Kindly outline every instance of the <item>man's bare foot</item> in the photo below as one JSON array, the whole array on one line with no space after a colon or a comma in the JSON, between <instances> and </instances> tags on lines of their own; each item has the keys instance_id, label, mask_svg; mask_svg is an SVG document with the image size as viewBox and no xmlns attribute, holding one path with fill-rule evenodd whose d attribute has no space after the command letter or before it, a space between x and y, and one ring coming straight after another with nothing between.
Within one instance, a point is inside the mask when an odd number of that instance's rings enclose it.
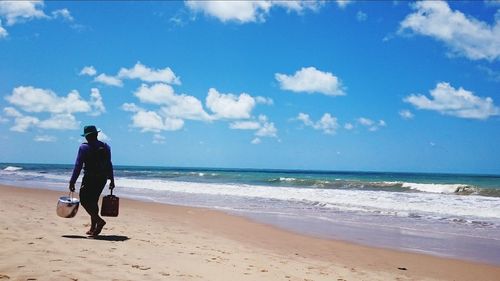
<instances>
[{"instance_id":1,"label":"man's bare foot","mask_svg":"<svg viewBox=\"0 0 500 281\"><path fill-rule=\"evenodd\" d=\"M96 226L96 225L92 220L91 225L90 229L85 233L88 235L92 235L95 230Z\"/></svg>"},{"instance_id":2,"label":"man's bare foot","mask_svg":"<svg viewBox=\"0 0 500 281\"><path fill-rule=\"evenodd\" d=\"M92 233L91 235L94 236L96 236L100 234L102 230L106 223L103 219L101 222L97 223L95 229Z\"/></svg>"},{"instance_id":3,"label":"man's bare foot","mask_svg":"<svg viewBox=\"0 0 500 281\"><path fill-rule=\"evenodd\" d=\"M90 229L85 233L88 235L93 235L93 231L94 232L96 227L94 226L96 225L92 225Z\"/></svg>"}]
</instances>

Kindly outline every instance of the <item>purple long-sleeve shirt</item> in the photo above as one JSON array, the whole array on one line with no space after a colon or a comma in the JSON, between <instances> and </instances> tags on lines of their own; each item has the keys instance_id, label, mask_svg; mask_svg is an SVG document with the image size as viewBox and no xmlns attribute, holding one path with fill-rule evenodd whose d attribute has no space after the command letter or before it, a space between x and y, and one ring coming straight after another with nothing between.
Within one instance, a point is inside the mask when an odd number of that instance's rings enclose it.
<instances>
[{"instance_id":1,"label":"purple long-sleeve shirt","mask_svg":"<svg viewBox=\"0 0 500 281\"><path fill-rule=\"evenodd\" d=\"M107 174L107 178L113 182L114 180L113 167L111 161L111 150L108 144L98 141L93 141L95 142L83 143L80 145L78 153L70 182L70 183L74 184L77 180L79 176L81 171L84 166L87 160L90 153L91 148L96 148L102 146L105 148L109 156L110 164L110 168Z\"/></svg>"}]
</instances>

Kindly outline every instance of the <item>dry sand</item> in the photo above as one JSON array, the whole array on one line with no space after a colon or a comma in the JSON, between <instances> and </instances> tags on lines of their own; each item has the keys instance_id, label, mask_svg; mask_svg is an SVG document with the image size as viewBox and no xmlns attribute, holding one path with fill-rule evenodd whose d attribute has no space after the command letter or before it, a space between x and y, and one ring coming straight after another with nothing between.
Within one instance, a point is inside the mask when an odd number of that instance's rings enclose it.
<instances>
[{"instance_id":1,"label":"dry sand","mask_svg":"<svg viewBox=\"0 0 500 281\"><path fill-rule=\"evenodd\" d=\"M212 210L174 206L121 199L120 217L106 219L108 223L98 239L89 239L84 234L88 227L89 217L81 207L76 217L71 219L58 218L55 212L57 199L65 194L60 192L0 186L0 280L232 280L335 280L500 280L500 266L488 265L430 256L362 246L344 242L320 239L299 235Z\"/></svg>"}]
</instances>

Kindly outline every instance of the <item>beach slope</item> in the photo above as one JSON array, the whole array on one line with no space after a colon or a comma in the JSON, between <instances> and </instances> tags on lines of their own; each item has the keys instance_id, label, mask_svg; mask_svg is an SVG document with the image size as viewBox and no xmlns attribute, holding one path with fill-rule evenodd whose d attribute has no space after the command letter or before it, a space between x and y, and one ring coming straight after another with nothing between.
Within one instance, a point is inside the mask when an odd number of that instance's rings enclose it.
<instances>
[{"instance_id":1,"label":"beach slope","mask_svg":"<svg viewBox=\"0 0 500 281\"><path fill-rule=\"evenodd\" d=\"M408 253L362 246L349 243L303 236L212 210L183 207L121 199L120 217L107 219L108 223L98 239L89 239L84 234L88 227L88 216L81 207L75 218L67 219L57 217L55 210L58 197L65 193L42 190L0 186L0 280L302 280L497 280L500 275L500 267L412 253Z\"/></svg>"}]
</instances>

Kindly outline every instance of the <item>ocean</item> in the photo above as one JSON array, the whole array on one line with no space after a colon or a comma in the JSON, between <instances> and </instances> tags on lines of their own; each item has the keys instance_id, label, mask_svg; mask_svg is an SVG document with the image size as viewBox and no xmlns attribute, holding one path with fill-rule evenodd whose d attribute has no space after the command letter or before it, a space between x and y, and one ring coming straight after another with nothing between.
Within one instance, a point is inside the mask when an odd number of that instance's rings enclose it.
<instances>
[{"instance_id":1,"label":"ocean","mask_svg":"<svg viewBox=\"0 0 500 281\"><path fill-rule=\"evenodd\" d=\"M482 262L500 265L500 175L363 172L241 169L191 168L138 167L132 166L115 166L116 195L125 198L187 206L212 208L303 234L332 239L339 239L361 244ZM0 167L0 183L30 188L40 188L60 191L65 195L73 165L2 163Z\"/></svg>"}]
</instances>

